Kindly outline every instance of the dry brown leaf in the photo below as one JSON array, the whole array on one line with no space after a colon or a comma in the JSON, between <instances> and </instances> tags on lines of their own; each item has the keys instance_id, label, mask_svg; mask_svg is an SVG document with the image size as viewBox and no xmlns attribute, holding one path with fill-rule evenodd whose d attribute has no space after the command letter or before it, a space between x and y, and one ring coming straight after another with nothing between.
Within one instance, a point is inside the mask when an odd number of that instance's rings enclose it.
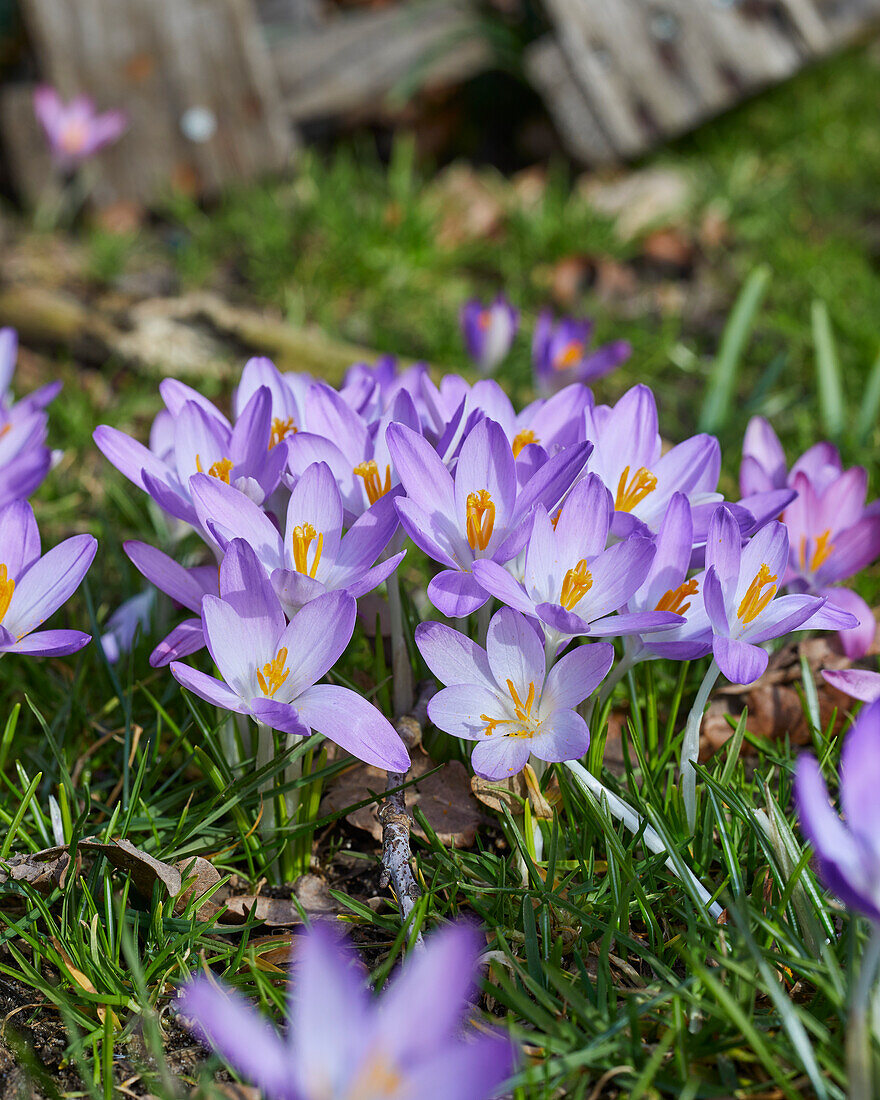
<instances>
[{"instance_id":1,"label":"dry brown leaf","mask_svg":"<svg viewBox=\"0 0 880 1100\"><path fill-rule=\"evenodd\" d=\"M417 805L442 844L465 848L473 844L478 826L485 820L471 791L467 771L460 762L452 760L405 792L406 806L410 810ZM336 812L375 794L383 796L386 784L386 772L368 765L356 764L336 778L329 786L319 810L320 815ZM382 828L376 816L375 806L368 805L346 815L346 820L355 827L370 833L377 842L381 840ZM412 753L410 778L424 775L435 767L426 754L420 750ZM413 832L424 839L424 832L414 823Z\"/></svg>"},{"instance_id":2,"label":"dry brown leaf","mask_svg":"<svg viewBox=\"0 0 880 1100\"><path fill-rule=\"evenodd\" d=\"M41 893L49 894L57 887L64 887L70 863L69 851L64 850L60 854L48 855L42 852L8 857L0 866L0 884L8 882L26 882Z\"/></svg>"},{"instance_id":3,"label":"dry brown leaf","mask_svg":"<svg viewBox=\"0 0 880 1100\"><path fill-rule=\"evenodd\" d=\"M695 249L689 236L677 226L667 226L655 230L647 235L642 244L642 256L654 265L667 269L671 269L677 274L684 274L690 271L695 257Z\"/></svg>"},{"instance_id":4,"label":"dry brown leaf","mask_svg":"<svg viewBox=\"0 0 880 1100\"><path fill-rule=\"evenodd\" d=\"M683 171L669 167L652 166L647 168L610 175L589 175L582 177L578 184L578 192L599 212L615 219L615 229L620 239L626 241L638 236L651 227L685 213L691 204L693 187L690 177Z\"/></svg>"},{"instance_id":5,"label":"dry brown leaf","mask_svg":"<svg viewBox=\"0 0 880 1100\"><path fill-rule=\"evenodd\" d=\"M183 882L194 879L189 886L177 895L174 905L174 914L180 914L184 910L192 897L199 898L217 885L221 877L219 871L207 860L202 857L192 857L187 860L180 861L174 865L181 875ZM198 919L204 920L212 916L210 900L198 907L196 915Z\"/></svg>"},{"instance_id":6,"label":"dry brown leaf","mask_svg":"<svg viewBox=\"0 0 880 1100\"><path fill-rule=\"evenodd\" d=\"M115 868L130 874L134 886L143 896L150 897L156 882L161 882L170 897L176 897L181 890L182 882L179 870L138 849L126 839L104 842L94 838L84 838L79 841L77 848L78 857L85 853L93 853L105 856ZM66 859L69 863L69 846L63 845L43 850L36 853L9 857L5 864L11 869L8 874L0 870L0 883L7 881L31 881L36 888L51 890L56 883L51 881L53 873L63 874L68 864L60 865ZM49 878L43 879L47 872L46 864L50 865Z\"/></svg>"},{"instance_id":7,"label":"dry brown leaf","mask_svg":"<svg viewBox=\"0 0 880 1100\"><path fill-rule=\"evenodd\" d=\"M330 894L328 885L320 876L308 874L301 877L294 885L293 891L296 901L291 898L275 898L251 894L229 896L223 900L227 910L224 918L231 923L245 922L252 916L264 922L267 927L288 927L303 923L302 910L311 918L338 914L339 907Z\"/></svg>"}]
</instances>

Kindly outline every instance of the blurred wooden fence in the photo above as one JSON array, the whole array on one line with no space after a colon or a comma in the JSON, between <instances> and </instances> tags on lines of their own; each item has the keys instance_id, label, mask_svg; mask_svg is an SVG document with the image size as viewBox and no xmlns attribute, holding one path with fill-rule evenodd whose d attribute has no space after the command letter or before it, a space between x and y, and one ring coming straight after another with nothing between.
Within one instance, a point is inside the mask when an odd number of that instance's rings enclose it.
<instances>
[{"instance_id":1,"label":"blurred wooden fence","mask_svg":"<svg viewBox=\"0 0 880 1100\"><path fill-rule=\"evenodd\" d=\"M287 167L295 155L297 125L321 118L366 115L381 109L395 90L458 83L493 64L484 18L472 0L416 0L329 16L319 0L19 0L42 79L68 96L87 91L102 109L122 105L131 118L130 129L118 145L102 152L95 201L105 204L121 198L149 202L171 186L209 195L229 183ZM526 50L526 71L544 98L569 151L576 158L592 165L637 156L854 39L880 16L880 0L542 0L554 31ZM33 85L13 84L0 88L0 126L11 173L22 194L32 199L41 193L49 161L32 112Z\"/></svg>"}]
</instances>

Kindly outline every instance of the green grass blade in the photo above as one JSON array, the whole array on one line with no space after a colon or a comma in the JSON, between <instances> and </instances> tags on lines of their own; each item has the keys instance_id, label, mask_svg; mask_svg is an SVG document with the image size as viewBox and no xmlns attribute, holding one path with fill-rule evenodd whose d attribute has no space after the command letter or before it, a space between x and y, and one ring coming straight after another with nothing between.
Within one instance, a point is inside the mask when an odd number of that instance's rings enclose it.
<instances>
[{"instance_id":1,"label":"green grass blade","mask_svg":"<svg viewBox=\"0 0 880 1100\"><path fill-rule=\"evenodd\" d=\"M816 300L812 303L811 318L817 376L819 408L824 430L833 439L839 438L843 430L845 415L838 356L827 307L823 301Z\"/></svg>"}]
</instances>

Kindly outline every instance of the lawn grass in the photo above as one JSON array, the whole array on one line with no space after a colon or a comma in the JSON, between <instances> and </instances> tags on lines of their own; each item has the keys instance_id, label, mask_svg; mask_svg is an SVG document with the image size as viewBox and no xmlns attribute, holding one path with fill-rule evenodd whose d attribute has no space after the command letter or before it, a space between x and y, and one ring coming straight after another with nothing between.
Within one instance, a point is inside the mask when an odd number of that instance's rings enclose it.
<instances>
[{"instance_id":1,"label":"lawn grass","mask_svg":"<svg viewBox=\"0 0 880 1100\"><path fill-rule=\"evenodd\" d=\"M557 799L540 861L521 818L496 813L469 850L451 850L431 835L413 846L426 898L416 917L426 928L463 914L480 918L493 952L481 1007L511 1028L529 1055L512 1095L527 1098L845 1096L846 996L863 947L863 931L818 886L789 810L794 749L784 738L755 748L734 738L704 769L697 831L690 837L674 780L684 718L703 672L642 666L618 688L617 705L625 713L623 774L602 779L634 805L726 906L726 924L718 926L671 872L574 785L565 769L547 771ZM599 399L612 399L638 379L656 389L664 435L677 440L695 431L727 314L749 273L764 263L772 275L721 426L725 491L735 494L739 442L749 414L770 414L792 457L822 436L810 310L822 298L836 334L846 409L839 441L846 461L865 463L877 492L877 427L860 441L853 427L877 350L880 142L874 103L878 62L861 49L817 67L658 154L655 163L682 168L694 176L694 210L684 229L695 232L706 207L723 211L729 238L702 258L722 303L697 316L651 306L637 316L605 306L588 286L569 308L596 316L598 339L623 336L634 344L632 361L596 388ZM456 369L465 366L456 320L465 297L504 289L523 310L526 330L547 299L547 269L574 254L634 260L641 244L622 241L577 192L564 166L553 168L538 206L517 206L507 181L494 179L505 213L497 234L445 246L439 243L436 188L403 139L386 169L365 146L303 157L298 178L228 195L207 213L177 199L149 240L119 245L96 233L90 241L94 277L112 283L145 247L172 261L184 287L215 283L234 295L280 307L292 322L313 321L338 337ZM222 873L255 883L269 873L276 852L255 840L260 778L249 758L231 762L222 749L219 717L146 662L151 644L144 640L118 667L109 666L95 645L66 660L4 659L0 715L18 715L14 730L1 739L3 856L52 845L50 797L58 803L66 843L89 835L123 836L161 860L207 855ZM0 910L0 991L14 1011L3 1041L41 1080L41 1089L109 1098L119 1086L171 1098L175 1084L208 1083L215 1063L200 1064L170 1010L172 988L196 967L211 966L279 1019L284 992L262 927L219 930L190 909L174 914L160 889L142 899L100 860L46 897L25 884L6 888ZM101 421L143 434L160 401L153 385L108 364L102 377L61 362L66 395L52 407L52 442L67 454L35 501L47 543L78 529L97 534L102 548L83 595L60 613L57 625L99 624L141 582L120 548L123 538L168 541L146 505L91 447L91 429ZM315 857L378 985L405 947L392 899L371 907L367 887L347 892L334 867L360 857L365 883L379 878L374 845L340 820L323 820ZM382 655L360 629L338 672L387 700ZM528 340L521 336L502 381L524 399L530 379ZM831 773L839 750L817 719L808 689L803 696L815 747ZM871 573L860 584L873 597L878 579Z\"/></svg>"}]
</instances>

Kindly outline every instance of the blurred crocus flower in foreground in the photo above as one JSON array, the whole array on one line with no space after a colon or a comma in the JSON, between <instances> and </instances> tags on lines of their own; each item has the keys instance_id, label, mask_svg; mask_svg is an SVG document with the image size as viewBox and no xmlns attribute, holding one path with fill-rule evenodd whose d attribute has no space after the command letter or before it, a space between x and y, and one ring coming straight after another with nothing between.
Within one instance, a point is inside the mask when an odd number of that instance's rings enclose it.
<instances>
[{"instance_id":1,"label":"blurred crocus flower in foreground","mask_svg":"<svg viewBox=\"0 0 880 1100\"><path fill-rule=\"evenodd\" d=\"M467 352L482 373L491 374L508 355L519 325L519 313L503 295L499 295L493 302L486 306L477 300L469 300L462 308L460 318L462 332Z\"/></svg>"},{"instance_id":2,"label":"blurred crocus flower in foreground","mask_svg":"<svg viewBox=\"0 0 880 1100\"><path fill-rule=\"evenodd\" d=\"M91 99L84 95L80 95L65 103L53 87L41 86L34 92L34 110L47 138L53 157L60 166L69 169L92 156L103 147L117 140L127 128L128 120L124 112L115 110L99 113Z\"/></svg>"},{"instance_id":3,"label":"blurred crocus flower in foreground","mask_svg":"<svg viewBox=\"0 0 880 1100\"><path fill-rule=\"evenodd\" d=\"M468 1011L479 947L477 932L464 926L452 926L431 937L424 952L410 959L380 998L373 1002L341 945L327 929L318 926L297 940L297 971L289 1011L290 1030L283 1038L239 995L204 977L198 977L180 992L180 1012L193 1020L195 1030L236 1070L259 1087L268 1100L487 1100L513 1071L517 1060L512 1042L496 1032L460 1038L462 1019Z\"/></svg>"},{"instance_id":4,"label":"blurred crocus flower in foreground","mask_svg":"<svg viewBox=\"0 0 880 1100\"><path fill-rule=\"evenodd\" d=\"M593 323L588 319L564 318L555 323L548 310L540 314L534 332L532 348L533 367L538 390L545 394L551 393L573 382L587 383L608 373L629 358L632 349L628 341L619 340L591 349Z\"/></svg>"},{"instance_id":5,"label":"blurred crocus flower in foreground","mask_svg":"<svg viewBox=\"0 0 880 1100\"><path fill-rule=\"evenodd\" d=\"M880 923L880 802L876 797L880 784L880 700L863 709L846 738L841 756L840 793L845 820L841 820L831 805L827 788L816 758L803 753L798 760L795 778L795 796L801 828L815 849L819 871L826 886L846 905L876 923Z\"/></svg>"}]
</instances>

